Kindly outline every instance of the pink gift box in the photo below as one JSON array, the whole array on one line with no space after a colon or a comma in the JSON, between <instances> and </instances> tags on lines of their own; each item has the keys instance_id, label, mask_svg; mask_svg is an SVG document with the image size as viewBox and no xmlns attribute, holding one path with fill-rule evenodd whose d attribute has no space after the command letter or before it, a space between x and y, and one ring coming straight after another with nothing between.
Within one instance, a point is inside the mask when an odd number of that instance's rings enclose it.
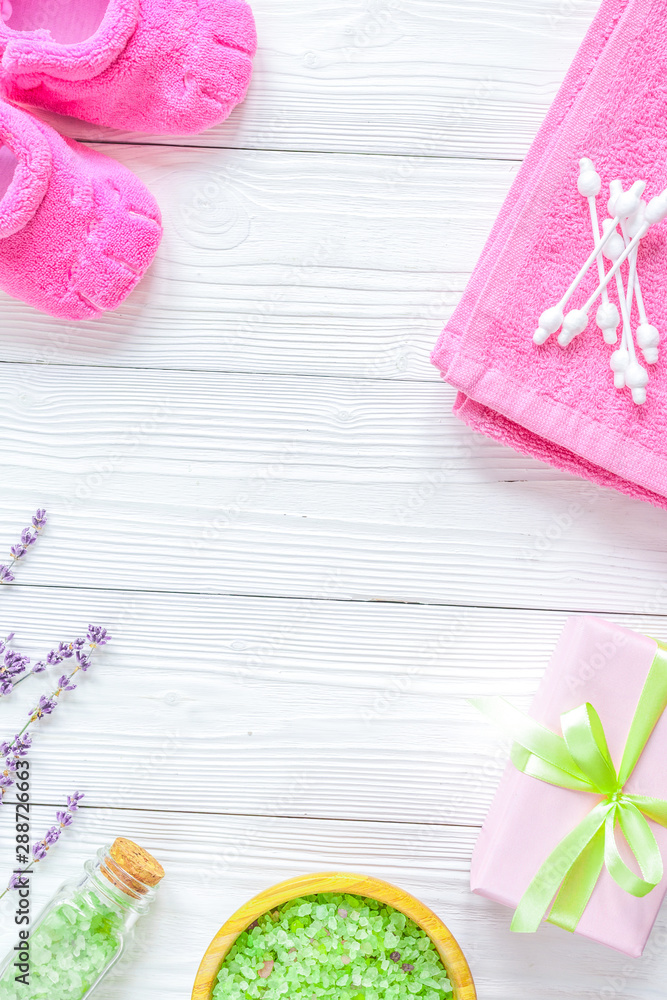
<instances>
[{"instance_id":1,"label":"pink gift box","mask_svg":"<svg viewBox=\"0 0 667 1000\"><path fill-rule=\"evenodd\" d=\"M633 717L658 645L653 639L594 617L575 617L568 619L530 710L531 716L560 735L560 715L589 701L600 715L615 766L619 766ZM601 797L550 785L522 773L508 764L472 855L471 890L515 909L543 862L566 835L589 813ZM645 898L636 898L622 890L604 869L577 929L579 934L636 958L642 954L667 889L667 877ZM625 786L628 792L667 799L667 711L658 722L635 769ZM667 869L667 829L651 822L652 827ZM637 864L619 834L618 844L625 862L638 873Z\"/></svg>"}]
</instances>

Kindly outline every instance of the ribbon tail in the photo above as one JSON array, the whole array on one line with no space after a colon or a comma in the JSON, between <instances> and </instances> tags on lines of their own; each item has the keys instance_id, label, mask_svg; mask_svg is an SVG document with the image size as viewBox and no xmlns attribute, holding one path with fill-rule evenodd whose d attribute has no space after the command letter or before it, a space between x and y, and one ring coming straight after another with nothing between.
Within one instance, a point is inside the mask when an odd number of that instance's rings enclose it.
<instances>
[{"instance_id":1,"label":"ribbon tail","mask_svg":"<svg viewBox=\"0 0 667 1000\"><path fill-rule=\"evenodd\" d=\"M624 802L619 804L608 815L605 824L606 831L605 842L605 864L610 874L621 888L631 895L641 898L651 892L662 879L664 872L662 858L654 835L645 818L633 804ZM627 867L620 855L615 838L615 826L617 819L628 844L638 863L643 876L639 877Z\"/></svg>"},{"instance_id":2,"label":"ribbon tail","mask_svg":"<svg viewBox=\"0 0 667 1000\"><path fill-rule=\"evenodd\" d=\"M619 785L624 786L635 767L657 722L667 707L667 645L657 641L656 653L639 700L635 714L631 725L619 770Z\"/></svg>"},{"instance_id":3,"label":"ribbon tail","mask_svg":"<svg viewBox=\"0 0 667 1000\"><path fill-rule=\"evenodd\" d=\"M543 864L523 895L515 912L510 930L521 933L534 933L546 915L569 872L592 840L604 826L609 807L601 802L584 819L577 827L561 841ZM591 857L589 863L592 867ZM593 862L595 857L591 855Z\"/></svg>"},{"instance_id":4,"label":"ribbon tail","mask_svg":"<svg viewBox=\"0 0 667 1000\"><path fill-rule=\"evenodd\" d=\"M604 866L605 852L605 836L604 829L600 828L568 872L547 919L551 923L573 934L587 906Z\"/></svg>"},{"instance_id":5,"label":"ribbon tail","mask_svg":"<svg viewBox=\"0 0 667 1000\"><path fill-rule=\"evenodd\" d=\"M650 819L667 828L667 801L654 798L636 795L625 795L624 798L633 804Z\"/></svg>"}]
</instances>

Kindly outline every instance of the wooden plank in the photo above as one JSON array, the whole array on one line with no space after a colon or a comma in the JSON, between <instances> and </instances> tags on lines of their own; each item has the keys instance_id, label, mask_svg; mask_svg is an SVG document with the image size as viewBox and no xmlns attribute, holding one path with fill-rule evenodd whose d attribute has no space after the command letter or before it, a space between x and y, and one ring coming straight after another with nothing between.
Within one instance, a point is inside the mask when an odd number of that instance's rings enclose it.
<instances>
[{"instance_id":1,"label":"wooden plank","mask_svg":"<svg viewBox=\"0 0 667 1000\"><path fill-rule=\"evenodd\" d=\"M118 310L85 324L55 320L0 293L1 360L45 364L80 364L354 376L362 378L439 379L428 358L443 325L455 307L515 173L516 164L469 162L444 163L427 157L331 156L206 149L168 149L145 146L101 147L135 171L155 194L164 212L165 236L154 265L142 283Z\"/></svg>"},{"instance_id":2,"label":"wooden plank","mask_svg":"<svg viewBox=\"0 0 667 1000\"><path fill-rule=\"evenodd\" d=\"M298 874L335 869L355 871L386 879L416 895L444 920L463 948L476 980L479 998L502 1000L518 995L560 1000L564 995L579 1000L619 995L629 1000L657 999L663 977L667 922L661 916L643 960L631 960L546 924L537 935L510 935L508 909L468 893L467 874L475 831L455 828L445 830L417 825L206 816L95 809L86 809L33 880L35 907L46 901L62 879L75 874L99 846L121 832L148 846L163 861L167 874L151 913L138 926L138 940L130 957L99 990L107 1000L156 1000L163 997L188 998L199 961L210 940L226 918L252 896L278 882ZM6 824L0 827L0 853L6 858L12 845ZM13 943L6 918L0 927L0 954ZM51 820L48 811L35 811L35 831Z\"/></svg>"},{"instance_id":3,"label":"wooden plank","mask_svg":"<svg viewBox=\"0 0 667 1000\"><path fill-rule=\"evenodd\" d=\"M450 399L442 388L387 382L355 382L124 370L122 381L111 369L37 368L11 365L0 374L0 418L4 431L0 454L6 485L0 516L0 532L9 542L28 511L41 504L55 514L49 542L26 570L42 583L109 588L438 603L643 613L663 590L665 548L661 511L613 493L563 476L479 439L447 422Z\"/></svg>"},{"instance_id":4,"label":"wooden plank","mask_svg":"<svg viewBox=\"0 0 667 1000\"><path fill-rule=\"evenodd\" d=\"M50 718L34 729L33 801L52 802L80 785L92 806L245 815L273 815L480 826L507 759L503 741L465 699L480 694L501 694L526 707L548 661L566 616L562 613L371 604L325 600L302 601L149 594L19 587L3 591L3 629L17 631L16 646L36 660L61 639L74 639L90 621L108 626L115 638ZM2 705L1 739L17 730L40 695L51 688L48 679L30 678ZM611 616L612 620L660 637L665 636L667 608L664 601L659 614Z\"/></svg>"},{"instance_id":5,"label":"wooden plank","mask_svg":"<svg viewBox=\"0 0 667 1000\"><path fill-rule=\"evenodd\" d=\"M55 120L60 130L76 138L290 150L359 152L522 159L598 6L596 0L460 0L444 3L431 0L378 0L370 5L362 0L297 0L287 5L265 0L254 0L260 43L254 78L245 104L235 111L229 121L205 134L187 138L116 133L65 119Z\"/></svg>"}]
</instances>

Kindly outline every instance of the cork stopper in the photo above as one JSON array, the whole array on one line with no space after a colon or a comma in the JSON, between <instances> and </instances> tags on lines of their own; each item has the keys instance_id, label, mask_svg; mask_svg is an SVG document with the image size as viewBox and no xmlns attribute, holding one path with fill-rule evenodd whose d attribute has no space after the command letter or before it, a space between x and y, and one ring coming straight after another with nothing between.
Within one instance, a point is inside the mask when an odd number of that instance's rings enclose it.
<instances>
[{"instance_id":1,"label":"cork stopper","mask_svg":"<svg viewBox=\"0 0 667 1000\"><path fill-rule=\"evenodd\" d=\"M101 869L102 873L108 880L128 894L135 896L145 895L150 889L156 886L165 875L162 865L147 851L135 843L125 838L116 838Z\"/></svg>"}]
</instances>

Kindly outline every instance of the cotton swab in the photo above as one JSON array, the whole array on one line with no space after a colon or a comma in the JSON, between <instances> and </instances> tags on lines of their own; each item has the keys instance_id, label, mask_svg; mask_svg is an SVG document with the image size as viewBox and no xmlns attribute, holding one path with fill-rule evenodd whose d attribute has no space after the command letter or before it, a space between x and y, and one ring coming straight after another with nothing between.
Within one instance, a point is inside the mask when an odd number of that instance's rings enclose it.
<instances>
[{"instance_id":1,"label":"cotton swab","mask_svg":"<svg viewBox=\"0 0 667 1000\"><path fill-rule=\"evenodd\" d=\"M631 326L631 321L620 271L616 268L615 275L623 323L622 345L620 351L613 352L611 366L614 373L614 383L618 388L622 388L621 379L631 390L633 400L638 406L646 402L646 386L648 382L648 374L637 360ZM613 262L617 262L625 251L625 240L617 231L613 220L605 220L602 230L608 234L611 229L614 233L610 235L606 245L605 256Z\"/></svg>"},{"instance_id":2,"label":"cotton swab","mask_svg":"<svg viewBox=\"0 0 667 1000\"><path fill-rule=\"evenodd\" d=\"M580 173L577 184L579 193L588 200L594 244L600 240L600 229L597 208L596 199L601 190L602 182L590 158L585 157L580 160ZM602 302L597 312L596 323L601 330L606 343L614 345L617 341L617 331L620 321L620 316L617 308L609 299L606 286L602 293ZM600 282L604 281L605 271L602 252L597 254L598 273ZM622 188L615 192L616 196L622 192Z\"/></svg>"},{"instance_id":3,"label":"cotton swab","mask_svg":"<svg viewBox=\"0 0 667 1000\"><path fill-rule=\"evenodd\" d=\"M647 363L654 364L658 361L660 335L658 329L648 322L643 297L639 275L637 269L638 247L635 248L629 259L630 265L627 298L628 311L631 315L633 299L636 299L640 318L640 324L637 328L636 333L637 342ZM642 202L640 210L635 218L628 220L622 227L623 234L626 244L634 237L642 226L646 205Z\"/></svg>"},{"instance_id":4,"label":"cotton swab","mask_svg":"<svg viewBox=\"0 0 667 1000\"><path fill-rule=\"evenodd\" d=\"M538 329L534 332L533 341L538 345L545 343L549 336L564 325L564 337L559 339L560 346L565 346L587 326L587 315L591 305L598 297L610 279L609 274L600 284L591 303L582 310L574 310L569 313L569 321L565 327L568 317L564 316L563 310L590 268L613 234L611 230L601 236L587 260L557 305L547 310L540 316ZM645 181L636 181L628 192L624 192L617 200L617 215L614 220L614 229L622 219L636 212L646 185ZM586 321L582 327L583 313L586 313ZM667 204L665 204L665 214L661 218L667 217Z\"/></svg>"},{"instance_id":5,"label":"cotton swab","mask_svg":"<svg viewBox=\"0 0 667 1000\"><path fill-rule=\"evenodd\" d=\"M639 230L628 244L624 251L616 261L604 279L589 298L582 308L583 312L587 313L600 295L602 291L616 275L624 263L651 226L663 221L667 216L667 189L661 194L652 199L646 207L645 218ZM615 227L618 223L618 219L612 220ZM630 193L626 191L622 197ZM611 238L610 232L607 238Z\"/></svg>"}]
</instances>

